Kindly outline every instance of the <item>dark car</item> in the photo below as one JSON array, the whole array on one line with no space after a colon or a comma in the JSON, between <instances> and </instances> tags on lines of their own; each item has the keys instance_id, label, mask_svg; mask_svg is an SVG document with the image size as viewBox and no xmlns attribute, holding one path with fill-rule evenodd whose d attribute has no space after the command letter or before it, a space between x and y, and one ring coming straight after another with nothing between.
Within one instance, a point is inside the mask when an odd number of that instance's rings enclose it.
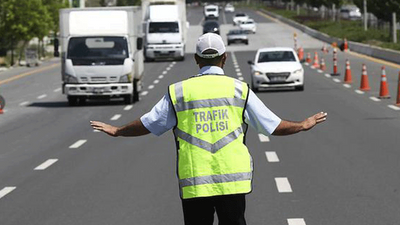
<instances>
[{"instance_id":1,"label":"dark car","mask_svg":"<svg viewBox=\"0 0 400 225\"><path fill-rule=\"evenodd\" d=\"M203 26L203 34L208 33L213 33L220 34L220 30L219 23L216 21L206 21Z\"/></svg>"}]
</instances>

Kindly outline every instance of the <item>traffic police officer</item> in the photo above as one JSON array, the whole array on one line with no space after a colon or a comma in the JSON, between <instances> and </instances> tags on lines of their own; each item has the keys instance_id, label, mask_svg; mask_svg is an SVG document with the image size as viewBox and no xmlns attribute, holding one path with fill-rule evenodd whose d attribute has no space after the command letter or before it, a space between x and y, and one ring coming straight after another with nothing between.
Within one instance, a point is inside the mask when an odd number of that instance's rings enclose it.
<instances>
[{"instance_id":1,"label":"traffic police officer","mask_svg":"<svg viewBox=\"0 0 400 225\"><path fill-rule=\"evenodd\" d=\"M207 33L199 37L196 46L195 60L200 69L199 74L188 79L169 86L168 93L155 105L151 111L140 118L123 127L117 127L97 121L91 121L92 127L113 136L137 136L151 133L159 135L173 128L176 141L178 156L177 165L180 193L183 208L185 225L213 225L214 213L217 212L219 225L242 225L246 224L244 215L245 211L245 197L252 189L252 159L244 142L248 124L260 133L276 135L287 135L311 129L318 123L325 121L327 114L322 112L314 115L301 122L293 122L282 120L268 109L261 101L249 88L247 84L238 80L224 75L223 69L227 56L225 52L225 46L220 36L212 33Z\"/></svg>"}]
</instances>

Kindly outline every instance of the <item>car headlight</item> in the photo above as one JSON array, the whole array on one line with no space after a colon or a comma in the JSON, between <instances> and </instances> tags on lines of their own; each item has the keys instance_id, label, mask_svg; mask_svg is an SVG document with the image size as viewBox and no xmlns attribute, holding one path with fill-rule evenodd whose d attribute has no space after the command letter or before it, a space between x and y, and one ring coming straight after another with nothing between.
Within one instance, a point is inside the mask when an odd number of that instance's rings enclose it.
<instances>
[{"instance_id":1,"label":"car headlight","mask_svg":"<svg viewBox=\"0 0 400 225\"><path fill-rule=\"evenodd\" d=\"M295 74L303 72L303 69L302 68L297 70L296 70L292 73Z\"/></svg>"},{"instance_id":2,"label":"car headlight","mask_svg":"<svg viewBox=\"0 0 400 225\"><path fill-rule=\"evenodd\" d=\"M119 82L120 83L131 83L131 74L128 74L121 76Z\"/></svg>"},{"instance_id":3,"label":"car headlight","mask_svg":"<svg viewBox=\"0 0 400 225\"><path fill-rule=\"evenodd\" d=\"M258 76L263 74L262 73L258 71L256 71L255 70L254 75Z\"/></svg>"},{"instance_id":4,"label":"car headlight","mask_svg":"<svg viewBox=\"0 0 400 225\"><path fill-rule=\"evenodd\" d=\"M78 83L78 79L74 76L67 74L65 74L64 79L64 81L65 83L74 84Z\"/></svg>"}]
</instances>

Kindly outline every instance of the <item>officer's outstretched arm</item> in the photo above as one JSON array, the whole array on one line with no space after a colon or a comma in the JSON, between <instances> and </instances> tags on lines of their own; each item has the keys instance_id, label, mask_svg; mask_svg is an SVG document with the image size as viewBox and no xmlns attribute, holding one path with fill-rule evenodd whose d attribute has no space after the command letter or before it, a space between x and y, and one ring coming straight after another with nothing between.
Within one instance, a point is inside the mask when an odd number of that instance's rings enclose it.
<instances>
[{"instance_id":1,"label":"officer's outstretched arm","mask_svg":"<svg viewBox=\"0 0 400 225\"><path fill-rule=\"evenodd\" d=\"M281 122L272 134L273 135L288 135L297 133L301 131L305 131L309 130L315 126L317 124L325 121L327 117L327 113L321 112L319 113L314 115L308 118L301 122L295 122L283 120Z\"/></svg>"},{"instance_id":2,"label":"officer's outstretched arm","mask_svg":"<svg viewBox=\"0 0 400 225\"><path fill-rule=\"evenodd\" d=\"M120 127L113 126L102 122L96 121L90 121L92 128L97 130L102 131L107 134L114 137L122 136L126 137L131 136L139 136L149 134L150 132L142 123L139 118L131 123L124 126Z\"/></svg>"}]
</instances>

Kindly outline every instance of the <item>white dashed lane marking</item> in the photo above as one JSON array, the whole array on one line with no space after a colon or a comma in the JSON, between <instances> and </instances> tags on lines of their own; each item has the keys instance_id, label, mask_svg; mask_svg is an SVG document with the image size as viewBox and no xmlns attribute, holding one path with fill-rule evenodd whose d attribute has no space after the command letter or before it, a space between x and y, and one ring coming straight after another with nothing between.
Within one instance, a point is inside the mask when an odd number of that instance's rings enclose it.
<instances>
[{"instance_id":1,"label":"white dashed lane marking","mask_svg":"<svg viewBox=\"0 0 400 225\"><path fill-rule=\"evenodd\" d=\"M61 90L61 88L58 88L53 91L55 92L60 92Z\"/></svg>"},{"instance_id":2,"label":"white dashed lane marking","mask_svg":"<svg viewBox=\"0 0 400 225\"><path fill-rule=\"evenodd\" d=\"M148 91L143 91L142 93L141 91L141 96L144 96L148 94Z\"/></svg>"},{"instance_id":3,"label":"white dashed lane marking","mask_svg":"<svg viewBox=\"0 0 400 225\"><path fill-rule=\"evenodd\" d=\"M265 152L266 156L268 162L279 162L279 159L276 153L277 152L271 151L267 151Z\"/></svg>"},{"instance_id":4,"label":"white dashed lane marking","mask_svg":"<svg viewBox=\"0 0 400 225\"><path fill-rule=\"evenodd\" d=\"M332 80L337 83L340 83L341 81L339 79L335 78Z\"/></svg>"},{"instance_id":5,"label":"white dashed lane marking","mask_svg":"<svg viewBox=\"0 0 400 225\"><path fill-rule=\"evenodd\" d=\"M124 107L124 110L127 111L132 109L133 107L133 105L128 105Z\"/></svg>"},{"instance_id":6,"label":"white dashed lane marking","mask_svg":"<svg viewBox=\"0 0 400 225\"><path fill-rule=\"evenodd\" d=\"M290 184L288 178L284 177L279 177L275 178L276 185L279 193L291 193L292 191L291 185Z\"/></svg>"},{"instance_id":7,"label":"white dashed lane marking","mask_svg":"<svg viewBox=\"0 0 400 225\"><path fill-rule=\"evenodd\" d=\"M400 107L398 107L394 105L388 105L388 107L392 109L397 111L400 110Z\"/></svg>"},{"instance_id":8,"label":"white dashed lane marking","mask_svg":"<svg viewBox=\"0 0 400 225\"><path fill-rule=\"evenodd\" d=\"M70 146L68 147L71 148L78 148L83 145L83 144L87 142L87 140L79 140Z\"/></svg>"},{"instance_id":9,"label":"white dashed lane marking","mask_svg":"<svg viewBox=\"0 0 400 225\"><path fill-rule=\"evenodd\" d=\"M51 166L53 164L59 160L57 159L49 159L43 163L35 168L34 170L44 170Z\"/></svg>"},{"instance_id":10,"label":"white dashed lane marking","mask_svg":"<svg viewBox=\"0 0 400 225\"><path fill-rule=\"evenodd\" d=\"M29 104L31 102L25 101L19 104L21 106L25 106Z\"/></svg>"},{"instance_id":11,"label":"white dashed lane marking","mask_svg":"<svg viewBox=\"0 0 400 225\"><path fill-rule=\"evenodd\" d=\"M163 71L162 73L163 75L167 74L167 71Z\"/></svg>"},{"instance_id":12,"label":"white dashed lane marking","mask_svg":"<svg viewBox=\"0 0 400 225\"><path fill-rule=\"evenodd\" d=\"M358 94L364 94L364 92L360 90L356 90L354 91Z\"/></svg>"},{"instance_id":13,"label":"white dashed lane marking","mask_svg":"<svg viewBox=\"0 0 400 225\"><path fill-rule=\"evenodd\" d=\"M269 142L270 141L269 137L263 134L259 133L258 135L261 142Z\"/></svg>"},{"instance_id":14,"label":"white dashed lane marking","mask_svg":"<svg viewBox=\"0 0 400 225\"><path fill-rule=\"evenodd\" d=\"M347 88L351 88L351 85L349 84L343 84L343 86Z\"/></svg>"},{"instance_id":15,"label":"white dashed lane marking","mask_svg":"<svg viewBox=\"0 0 400 225\"><path fill-rule=\"evenodd\" d=\"M238 77L239 80L243 81L245 79L242 77Z\"/></svg>"},{"instance_id":16,"label":"white dashed lane marking","mask_svg":"<svg viewBox=\"0 0 400 225\"><path fill-rule=\"evenodd\" d=\"M118 120L121 116L121 114L117 114L113 116L110 120L114 120L112 121Z\"/></svg>"},{"instance_id":17,"label":"white dashed lane marking","mask_svg":"<svg viewBox=\"0 0 400 225\"><path fill-rule=\"evenodd\" d=\"M38 96L37 99L42 99L48 96L45 94Z\"/></svg>"},{"instance_id":18,"label":"white dashed lane marking","mask_svg":"<svg viewBox=\"0 0 400 225\"><path fill-rule=\"evenodd\" d=\"M325 77L330 78L332 76L329 74L325 74Z\"/></svg>"},{"instance_id":19,"label":"white dashed lane marking","mask_svg":"<svg viewBox=\"0 0 400 225\"><path fill-rule=\"evenodd\" d=\"M162 75L158 76L159 79L163 79L164 77L164 75Z\"/></svg>"},{"instance_id":20,"label":"white dashed lane marking","mask_svg":"<svg viewBox=\"0 0 400 225\"><path fill-rule=\"evenodd\" d=\"M242 76L242 74L243 73L239 72L238 71L237 76Z\"/></svg>"},{"instance_id":21,"label":"white dashed lane marking","mask_svg":"<svg viewBox=\"0 0 400 225\"><path fill-rule=\"evenodd\" d=\"M154 84L158 84L159 83L159 79L158 81L157 79L153 81Z\"/></svg>"},{"instance_id":22,"label":"white dashed lane marking","mask_svg":"<svg viewBox=\"0 0 400 225\"><path fill-rule=\"evenodd\" d=\"M0 199L2 198L17 188L15 187L5 187L1 190L0 191Z\"/></svg>"},{"instance_id":23,"label":"white dashed lane marking","mask_svg":"<svg viewBox=\"0 0 400 225\"><path fill-rule=\"evenodd\" d=\"M305 220L302 218L289 218L288 220L287 218L288 225L306 225Z\"/></svg>"},{"instance_id":24,"label":"white dashed lane marking","mask_svg":"<svg viewBox=\"0 0 400 225\"><path fill-rule=\"evenodd\" d=\"M376 102L380 102L381 100L376 97L373 96L369 98L371 99L371 100Z\"/></svg>"},{"instance_id":25,"label":"white dashed lane marking","mask_svg":"<svg viewBox=\"0 0 400 225\"><path fill-rule=\"evenodd\" d=\"M152 89L156 86L153 85L150 85L149 84L148 89Z\"/></svg>"}]
</instances>

